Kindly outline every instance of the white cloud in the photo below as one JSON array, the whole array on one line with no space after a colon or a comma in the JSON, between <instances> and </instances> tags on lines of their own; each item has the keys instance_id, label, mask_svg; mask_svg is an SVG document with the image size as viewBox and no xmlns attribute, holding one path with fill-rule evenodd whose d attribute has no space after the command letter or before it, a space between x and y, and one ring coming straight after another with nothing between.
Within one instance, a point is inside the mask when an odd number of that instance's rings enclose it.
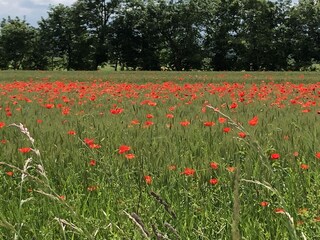
<instances>
[{"instance_id":1,"label":"white cloud","mask_svg":"<svg viewBox=\"0 0 320 240\"><path fill-rule=\"evenodd\" d=\"M62 0L64 1L58 0L32 0L30 1L36 5L49 6L50 4L53 5L58 5L60 3L66 5L70 5L76 1L74 0Z\"/></svg>"},{"instance_id":2,"label":"white cloud","mask_svg":"<svg viewBox=\"0 0 320 240\"><path fill-rule=\"evenodd\" d=\"M6 0L0 0L0 20L9 16L12 18L18 17L21 19L25 18L27 22L34 26L37 26L37 21L41 20L41 16L42 17L46 18L48 9L50 5L57 5L60 3L66 5L70 5L77 0L10 0L12 1Z\"/></svg>"}]
</instances>

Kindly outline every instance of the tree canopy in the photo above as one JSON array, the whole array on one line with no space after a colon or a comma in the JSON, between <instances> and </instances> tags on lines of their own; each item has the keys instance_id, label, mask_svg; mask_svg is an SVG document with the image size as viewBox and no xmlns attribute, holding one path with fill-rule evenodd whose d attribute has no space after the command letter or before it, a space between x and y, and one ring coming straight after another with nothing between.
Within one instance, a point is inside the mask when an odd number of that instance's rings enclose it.
<instances>
[{"instance_id":1,"label":"tree canopy","mask_svg":"<svg viewBox=\"0 0 320 240\"><path fill-rule=\"evenodd\" d=\"M116 69L130 69L157 70L163 69L182 70L290 70L312 69L313 64L320 64L320 2L312 0L301 0L295 5L289 0L269 1L265 0L82 0L77 0L72 6L66 6L61 4L48 8L48 18L39 19L38 27L31 26L24 20L13 18L3 19L0 25L0 69L41 69L94 70L107 63L113 65Z\"/></svg>"}]
</instances>

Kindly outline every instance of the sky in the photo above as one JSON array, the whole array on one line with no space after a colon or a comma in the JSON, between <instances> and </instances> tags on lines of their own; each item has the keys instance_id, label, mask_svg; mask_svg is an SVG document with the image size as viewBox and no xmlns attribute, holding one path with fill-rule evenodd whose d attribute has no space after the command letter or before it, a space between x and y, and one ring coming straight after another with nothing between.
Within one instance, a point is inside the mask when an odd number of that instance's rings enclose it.
<instances>
[{"instance_id":1,"label":"sky","mask_svg":"<svg viewBox=\"0 0 320 240\"><path fill-rule=\"evenodd\" d=\"M22 19L24 19L33 26L37 26L37 22L42 19L41 17L47 18L47 13L50 4L53 5L57 5L60 3L69 6L77 0L0 0L0 20L9 16L14 19L17 16Z\"/></svg>"},{"instance_id":2,"label":"sky","mask_svg":"<svg viewBox=\"0 0 320 240\"><path fill-rule=\"evenodd\" d=\"M24 19L33 26L37 27L37 23L42 17L47 18L47 13L50 4L53 5L57 5L60 3L69 6L77 0L0 0L0 20L9 16L14 19L17 16L22 19ZM293 0L294 3L299 0Z\"/></svg>"}]
</instances>

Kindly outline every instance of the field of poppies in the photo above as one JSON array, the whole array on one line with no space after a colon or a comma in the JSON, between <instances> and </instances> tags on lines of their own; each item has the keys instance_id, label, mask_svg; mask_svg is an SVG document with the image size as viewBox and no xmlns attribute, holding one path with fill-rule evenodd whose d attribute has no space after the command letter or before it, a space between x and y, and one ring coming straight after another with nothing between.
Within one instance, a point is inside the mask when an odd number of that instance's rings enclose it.
<instances>
[{"instance_id":1,"label":"field of poppies","mask_svg":"<svg viewBox=\"0 0 320 240\"><path fill-rule=\"evenodd\" d=\"M115 73L93 72L18 72L2 71L0 78L0 239L7 239L320 239L320 76L315 73L221 72L123 72Z\"/></svg>"}]
</instances>

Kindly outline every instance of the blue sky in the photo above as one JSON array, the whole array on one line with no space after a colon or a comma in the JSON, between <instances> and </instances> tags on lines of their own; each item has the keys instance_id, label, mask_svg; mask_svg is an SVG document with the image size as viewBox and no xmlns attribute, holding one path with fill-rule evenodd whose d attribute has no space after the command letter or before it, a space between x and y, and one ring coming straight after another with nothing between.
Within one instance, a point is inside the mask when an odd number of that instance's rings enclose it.
<instances>
[{"instance_id":1,"label":"blue sky","mask_svg":"<svg viewBox=\"0 0 320 240\"><path fill-rule=\"evenodd\" d=\"M9 15L12 19L16 16L20 17L22 20L25 16L27 22L34 26L37 26L37 23L41 18L42 15L45 19L47 17L47 13L50 4L53 5L57 5L60 3L66 5L70 5L76 1L74 0L0 0L0 19L7 18Z\"/></svg>"},{"instance_id":2,"label":"blue sky","mask_svg":"<svg viewBox=\"0 0 320 240\"><path fill-rule=\"evenodd\" d=\"M61 3L65 5L70 5L77 0L0 0L0 20L9 16L13 18L16 16L20 17L22 20L25 16L27 22L34 26L37 26L37 23L41 18L42 15L45 19L47 17L47 13L50 4L55 5ZM293 2L297 2L299 0L293 0Z\"/></svg>"}]
</instances>

